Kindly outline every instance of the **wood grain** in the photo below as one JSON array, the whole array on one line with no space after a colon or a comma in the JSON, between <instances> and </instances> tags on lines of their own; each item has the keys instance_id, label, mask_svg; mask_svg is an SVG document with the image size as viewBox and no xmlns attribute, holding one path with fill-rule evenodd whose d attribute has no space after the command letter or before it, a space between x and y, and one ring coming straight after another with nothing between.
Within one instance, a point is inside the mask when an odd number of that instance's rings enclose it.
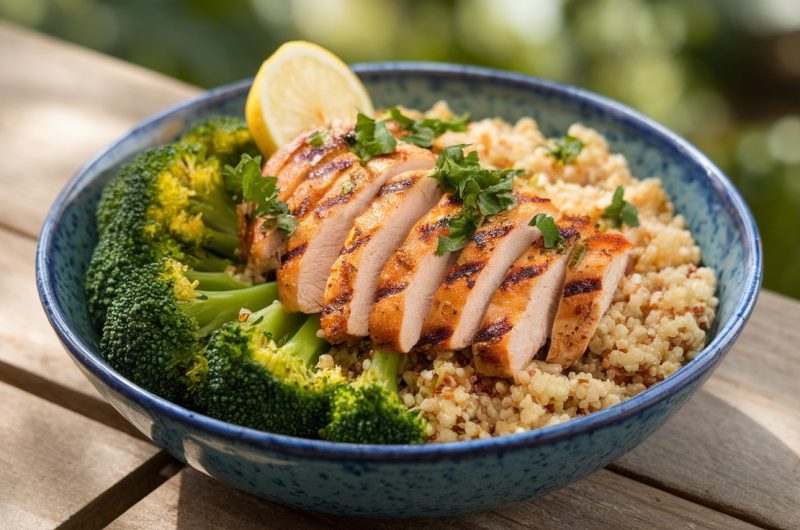
<instances>
[{"instance_id":1,"label":"wood grain","mask_svg":"<svg viewBox=\"0 0 800 530\"><path fill-rule=\"evenodd\" d=\"M0 224L33 237L37 234L48 207L66 180L96 152L144 118L172 104L197 94L197 89L158 74L88 50L0 23L0 127L0 139L4 155L0 159Z\"/></svg>"},{"instance_id":2,"label":"wood grain","mask_svg":"<svg viewBox=\"0 0 800 530\"><path fill-rule=\"evenodd\" d=\"M301 528L323 528L327 527L372 529L431 528L530 528L544 527L554 529L595 528L663 528L696 527L728 529L753 528L749 524L607 471L600 471L588 479L541 498L515 505L500 511L434 520L382 521L339 517L296 510L265 501L227 487L194 470L186 468L140 502L111 525L113 529L154 528L199 528L216 527L236 529L296 527Z\"/></svg>"},{"instance_id":3,"label":"wood grain","mask_svg":"<svg viewBox=\"0 0 800 530\"><path fill-rule=\"evenodd\" d=\"M68 520L94 499L137 470L142 465L157 454L157 448L115 430L71 412L8 385L0 383L0 402L2 406L2 427L0 431L0 517L0 526L11 528L29 528L52 527Z\"/></svg>"}]
</instances>

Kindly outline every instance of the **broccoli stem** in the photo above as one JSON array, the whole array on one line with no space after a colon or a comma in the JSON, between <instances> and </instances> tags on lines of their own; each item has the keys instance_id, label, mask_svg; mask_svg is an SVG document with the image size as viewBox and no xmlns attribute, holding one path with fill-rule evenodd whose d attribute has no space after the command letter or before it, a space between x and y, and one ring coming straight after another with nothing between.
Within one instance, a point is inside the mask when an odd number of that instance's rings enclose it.
<instances>
[{"instance_id":1,"label":"broccoli stem","mask_svg":"<svg viewBox=\"0 0 800 530\"><path fill-rule=\"evenodd\" d=\"M304 315L300 313L287 313L280 302L277 300L268 306L250 315L248 323L252 322L256 326L268 333L277 344L282 344L285 339L296 332L301 326Z\"/></svg>"},{"instance_id":2,"label":"broccoli stem","mask_svg":"<svg viewBox=\"0 0 800 530\"><path fill-rule=\"evenodd\" d=\"M386 389L398 393L397 378L401 359L401 355L391 351L378 348L373 350L369 367L366 373L367 377L370 377L382 383Z\"/></svg>"},{"instance_id":3,"label":"broccoli stem","mask_svg":"<svg viewBox=\"0 0 800 530\"><path fill-rule=\"evenodd\" d=\"M258 310L273 302L277 297L277 286L275 282L270 282L242 289L222 291L197 291L197 299L179 304L181 309L198 322L200 336L206 336L224 323L233 320L237 320L241 309Z\"/></svg>"},{"instance_id":4,"label":"broccoli stem","mask_svg":"<svg viewBox=\"0 0 800 530\"><path fill-rule=\"evenodd\" d=\"M309 316L300 328L281 348L282 351L300 360L309 366L313 365L319 355L325 351L328 346L327 342L317 336L320 326L320 321L319 314L309 315Z\"/></svg>"},{"instance_id":5,"label":"broccoli stem","mask_svg":"<svg viewBox=\"0 0 800 530\"><path fill-rule=\"evenodd\" d=\"M239 240L236 235L230 234L208 227L206 227L206 231L209 236L204 245L206 248L223 256L231 259L235 258L237 250L239 249Z\"/></svg>"},{"instance_id":6,"label":"broccoli stem","mask_svg":"<svg viewBox=\"0 0 800 530\"><path fill-rule=\"evenodd\" d=\"M208 226L216 230L230 234L235 235L238 229L238 216L233 203L222 188L215 188L208 193L192 200L192 205L197 211L202 213L203 222Z\"/></svg>"},{"instance_id":7,"label":"broccoli stem","mask_svg":"<svg viewBox=\"0 0 800 530\"><path fill-rule=\"evenodd\" d=\"M203 251L200 252L191 254L186 256L183 261L197 272L197 271L208 272L218 272L223 271L232 264L231 260Z\"/></svg>"},{"instance_id":8,"label":"broccoli stem","mask_svg":"<svg viewBox=\"0 0 800 530\"><path fill-rule=\"evenodd\" d=\"M214 291L219 291L241 289L253 286L250 282L241 281L235 278L226 272L205 272L193 270L189 270L185 273L189 280L198 282L197 288L201 290Z\"/></svg>"}]
</instances>

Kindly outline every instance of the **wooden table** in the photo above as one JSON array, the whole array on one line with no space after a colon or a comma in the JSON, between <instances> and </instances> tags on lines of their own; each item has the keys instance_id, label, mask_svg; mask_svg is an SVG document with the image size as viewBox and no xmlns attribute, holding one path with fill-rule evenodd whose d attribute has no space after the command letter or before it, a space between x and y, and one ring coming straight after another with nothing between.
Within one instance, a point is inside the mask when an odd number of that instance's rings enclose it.
<instances>
[{"instance_id":1,"label":"wooden table","mask_svg":"<svg viewBox=\"0 0 800 530\"><path fill-rule=\"evenodd\" d=\"M687 406L639 448L604 470L553 494L493 512L427 522L383 522L354 520L296 511L232 490L181 464L143 438L104 401L73 364L47 323L34 287L34 253L36 237L48 207L69 176L95 152L149 114L198 93L198 89L105 56L0 23L0 256L0 517L0 527L99 527L109 524L116 528L217 526L224 527L443 527L632 528L719 527L800 527L800 303L765 291L745 332L716 373Z\"/></svg>"}]
</instances>

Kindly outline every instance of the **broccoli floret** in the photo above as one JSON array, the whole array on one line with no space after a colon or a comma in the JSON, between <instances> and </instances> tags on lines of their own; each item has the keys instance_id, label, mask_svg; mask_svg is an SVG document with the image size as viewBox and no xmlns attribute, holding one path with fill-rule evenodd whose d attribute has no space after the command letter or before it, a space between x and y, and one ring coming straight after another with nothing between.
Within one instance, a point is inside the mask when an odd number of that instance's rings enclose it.
<instances>
[{"instance_id":1,"label":"broccoli floret","mask_svg":"<svg viewBox=\"0 0 800 530\"><path fill-rule=\"evenodd\" d=\"M211 119L192 128L179 138L181 143L197 143L203 145L209 155L218 158L223 164L234 165L238 162L242 154L246 153L255 156L259 154L258 150L248 130L246 122L240 118L230 117L220 117Z\"/></svg>"},{"instance_id":2,"label":"broccoli floret","mask_svg":"<svg viewBox=\"0 0 800 530\"><path fill-rule=\"evenodd\" d=\"M102 326L107 308L120 286L131 270L149 263L158 263L164 258L173 258L198 270L223 271L235 257L238 246L238 223L234 205L224 191L219 160L205 157L202 147L172 144L145 152L125 167L103 196L98 211L99 240L86 277L87 300L90 313L98 328Z\"/></svg>"},{"instance_id":3,"label":"broccoli floret","mask_svg":"<svg viewBox=\"0 0 800 530\"><path fill-rule=\"evenodd\" d=\"M101 340L101 352L111 366L138 385L167 399L180 403L186 402L186 372L194 362L202 347L202 338L225 322L237 319L241 308L256 309L271 303L277 296L277 288L273 282L229 291L203 291L198 289L195 282L186 277L186 267L175 260L168 259L159 264L150 264L130 271L109 308Z\"/></svg>"},{"instance_id":4,"label":"broccoli floret","mask_svg":"<svg viewBox=\"0 0 800 530\"><path fill-rule=\"evenodd\" d=\"M372 357L369 366L353 383L341 386L336 389L332 399L330 421L322 431L323 438L333 441L342 442L372 444L414 444L426 442L426 424L420 413L410 411L401 401L397 392L398 369L401 358L399 354L377 349L372 351Z\"/></svg>"},{"instance_id":5,"label":"broccoli floret","mask_svg":"<svg viewBox=\"0 0 800 530\"><path fill-rule=\"evenodd\" d=\"M336 386L345 382L338 369L325 370L314 367L321 352L328 347L324 340L318 338L319 315L311 315L300 325L302 315L286 313L278 301L270 306L249 316L246 322L226 324L212 335L204 351L205 362L198 363L188 376L202 386L200 405L212 417L245 426L270 432L318 439L320 429L327 421L331 393Z\"/></svg>"}]
</instances>

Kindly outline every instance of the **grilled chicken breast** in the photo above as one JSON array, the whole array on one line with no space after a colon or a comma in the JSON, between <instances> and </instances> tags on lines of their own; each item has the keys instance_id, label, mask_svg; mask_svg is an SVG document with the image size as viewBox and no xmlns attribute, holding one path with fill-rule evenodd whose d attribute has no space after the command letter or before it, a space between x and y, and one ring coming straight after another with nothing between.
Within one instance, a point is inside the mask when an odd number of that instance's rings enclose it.
<instances>
[{"instance_id":1,"label":"grilled chicken breast","mask_svg":"<svg viewBox=\"0 0 800 530\"><path fill-rule=\"evenodd\" d=\"M442 194L436 180L428 177L430 170L416 170L399 174L388 180L380 189L375 200L367 210L356 219L338 258L332 267L325 291L321 322L322 336L330 343L339 343L351 338L367 336L370 311L374 301L378 279L387 261L404 240L414 223L439 200Z\"/></svg>"},{"instance_id":2,"label":"grilled chicken breast","mask_svg":"<svg viewBox=\"0 0 800 530\"><path fill-rule=\"evenodd\" d=\"M551 209L550 200L529 195L517 194L518 205L509 211L494 215L480 227L462 251L455 264L449 269L435 294L431 310L424 324L419 344L439 349L458 350L470 345L478 329L490 298L500 285L508 268L541 234L538 229L528 225L534 214Z\"/></svg>"},{"instance_id":3,"label":"grilled chicken breast","mask_svg":"<svg viewBox=\"0 0 800 530\"><path fill-rule=\"evenodd\" d=\"M374 158L364 167L359 164L351 166L328 190L314 209L300 221L293 235L288 239L277 275L280 299L289 311L312 313L322 311L324 292L331 269L339 254L356 217L365 211L384 183L396 175L411 170L432 168L436 157L429 151L406 143L399 143L396 150L390 154Z\"/></svg>"},{"instance_id":4,"label":"grilled chicken breast","mask_svg":"<svg viewBox=\"0 0 800 530\"><path fill-rule=\"evenodd\" d=\"M306 132L280 149L268 160L262 171L263 176L277 176L278 198L291 206L292 198L308 177L326 167L330 168L330 162L344 153L349 154L347 144L343 137L351 128L337 128L324 136L324 143L319 146L308 144L309 138L314 131ZM284 238L277 228L264 226L265 218L256 218L247 223L247 232L242 240L240 231L240 241L243 252L248 260L248 266L253 270L263 271L276 268L279 264L278 255ZM326 187L331 183L333 179L323 179L318 182Z\"/></svg>"},{"instance_id":5,"label":"grilled chicken breast","mask_svg":"<svg viewBox=\"0 0 800 530\"><path fill-rule=\"evenodd\" d=\"M423 323L430 310L434 294L458 254L452 252L437 257L438 237L448 235L448 222L461 211L461 201L453 194L444 194L435 207L416 222L403 243L390 258L378 279L375 295L375 302L369 315L369 331L374 346L387 347L403 353L408 352L419 340Z\"/></svg>"},{"instance_id":6,"label":"grilled chicken breast","mask_svg":"<svg viewBox=\"0 0 800 530\"><path fill-rule=\"evenodd\" d=\"M591 236L575 247L567 270L561 298L553 327L550 347L547 358L547 362L560 364L565 367L570 366L583 355L604 313L608 309L619 281L623 277L632 245L621 233L598 233Z\"/></svg>"},{"instance_id":7,"label":"grilled chicken breast","mask_svg":"<svg viewBox=\"0 0 800 530\"><path fill-rule=\"evenodd\" d=\"M526 366L549 337L558 307L571 247L593 229L590 217L564 217L557 222L564 241L561 249L544 249L544 239L539 239L514 262L507 272L498 290L494 293L482 321L473 346L473 356L478 373L488 376L509 377ZM555 214L554 209L545 213Z\"/></svg>"}]
</instances>

